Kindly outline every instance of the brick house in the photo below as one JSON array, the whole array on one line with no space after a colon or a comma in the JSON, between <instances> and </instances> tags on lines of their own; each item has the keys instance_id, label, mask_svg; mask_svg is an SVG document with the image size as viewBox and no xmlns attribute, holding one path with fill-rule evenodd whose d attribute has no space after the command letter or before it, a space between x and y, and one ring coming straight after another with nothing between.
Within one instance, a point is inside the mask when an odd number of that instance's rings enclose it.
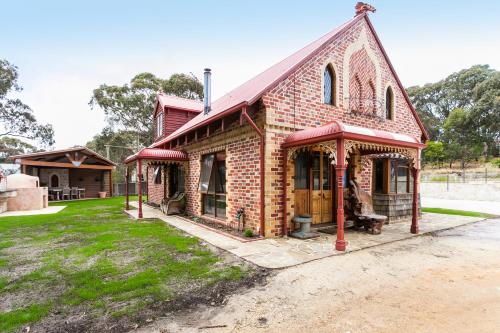
<instances>
[{"instance_id":1,"label":"brick house","mask_svg":"<svg viewBox=\"0 0 500 333\"><path fill-rule=\"evenodd\" d=\"M344 221L349 215L347 200L349 180L355 179L364 190L372 194L376 211L389 217L389 223L399 220L412 219L411 232L418 233L418 185L421 151L427 138L426 132L381 44L367 13L372 7L357 8L355 17L210 104L210 71L205 72L205 103L159 95L155 107L155 137L152 145L127 158L125 163L137 166L140 171L147 164L148 202L156 205L176 191L185 191L187 198L187 212L231 226L238 225L235 216L238 208L244 208L245 226L264 237L287 235L294 228L293 217L305 213L312 215L314 224L334 223L338 226L336 249L344 249Z\"/></svg>"}]
</instances>

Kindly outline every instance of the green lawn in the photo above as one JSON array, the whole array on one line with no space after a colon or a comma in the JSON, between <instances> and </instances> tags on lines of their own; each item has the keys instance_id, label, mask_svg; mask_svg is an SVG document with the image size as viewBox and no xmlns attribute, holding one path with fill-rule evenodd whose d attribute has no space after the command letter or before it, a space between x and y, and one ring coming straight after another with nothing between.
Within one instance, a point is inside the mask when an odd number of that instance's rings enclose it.
<instances>
[{"instance_id":1,"label":"green lawn","mask_svg":"<svg viewBox=\"0 0 500 333\"><path fill-rule=\"evenodd\" d=\"M67 207L58 214L0 218L0 332L17 330L25 325L39 321L51 314L59 318L85 312L91 319L105 317L109 318L132 317L142 311L159 303L172 302L192 291L199 291L222 282L239 280L248 274L250 269L238 264L225 264L222 259L200 244L198 240L167 226L164 222L157 220L142 220L138 222L130 219L123 214L123 197L102 200L90 200L66 203Z\"/></svg>"},{"instance_id":2,"label":"green lawn","mask_svg":"<svg viewBox=\"0 0 500 333\"><path fill-rule=\"evenodd\" d=\"M426 213L434 213L452 215L466 216L490 218L495 217L495 215L488 214L484 213L468 211L440 208L435 208L423 207L421 210Z\"/></svg>"}]
</instances>

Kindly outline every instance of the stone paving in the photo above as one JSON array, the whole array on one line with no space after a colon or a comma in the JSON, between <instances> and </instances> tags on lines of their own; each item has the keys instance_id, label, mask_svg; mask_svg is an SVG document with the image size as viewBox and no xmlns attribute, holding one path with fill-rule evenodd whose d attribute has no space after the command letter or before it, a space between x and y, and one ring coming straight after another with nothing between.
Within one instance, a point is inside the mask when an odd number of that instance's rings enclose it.
<instances>
[{"instance_id":1,"label":"stone paving","mask_svg":"<svg viewBox=\"0 0 500 333\"><path fill-rule=\"evenodd\" d=\"M0 219L1 217L16 216L22 216L37 215L50 214L54 214L59 212L65 208L67 206L50 206L39 210L19 211L8 211L0 214Z\"/></svg>"},{"instance_id":2,"label":"stone paving","mask_svg":"<svg viewBox=\"0 0 500 333\"><path fill-rule=\"evenodd\" d=\"M410 233L410 222L400 222L383 226L381 235L371 235L361 231L346 229L345 238L348 244L345 252L336 251L334 246L336 235L324 234L317 238L305 240L301 240L293 238L271 238L245 242L236 239L176 216L166 216L157 209L143 204L143 218L157 218L206 242L230 252L261 267L270 268L284 268L335 255L339 255L367 248L417 236ZM482 218L424 213L420 222L420 235L427 234L431 232L452 228L484 219ZM125 212L132 217L137 219L137 210L129 210ZM137 202L131 202L131 206L137 207Z\"/></svg>"}]
</instances>

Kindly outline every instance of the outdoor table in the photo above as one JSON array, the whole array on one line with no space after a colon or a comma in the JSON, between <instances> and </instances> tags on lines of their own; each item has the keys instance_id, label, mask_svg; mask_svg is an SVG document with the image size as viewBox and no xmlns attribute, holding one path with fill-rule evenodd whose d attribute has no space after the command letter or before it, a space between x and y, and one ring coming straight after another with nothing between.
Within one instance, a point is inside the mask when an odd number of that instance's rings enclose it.
<instances>
[{"instance_id":1,"label":"outdoor table","mask_svg":"<svg viewBox=\"0 0 500 333\"><path fill-rule=\"evenodd\" d=\"M60 200L60 196L62 192L62 189L53 189L49 190L53 193L54 193L56 200Z\"/></svg>"}]
</instances>

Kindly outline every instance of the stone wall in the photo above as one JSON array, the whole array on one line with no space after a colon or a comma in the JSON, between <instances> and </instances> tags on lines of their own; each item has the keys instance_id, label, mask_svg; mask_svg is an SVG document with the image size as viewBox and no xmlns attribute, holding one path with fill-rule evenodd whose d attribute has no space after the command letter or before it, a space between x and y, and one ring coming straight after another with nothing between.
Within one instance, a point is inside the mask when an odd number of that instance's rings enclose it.
<instances>
[{"instance_id":1,"label":"stone wall","mask_svg":"<svg viewBox=\"0 0 500 333\"><path fill-rule=\"evenodd\" d=\"M44 186L51 187L53 186L50 182L51 177L55 174L59 177L59 188L68 187L70 186L69 174L69 170L68 169L60 168L40 168L39 171L40 184Z\"/></svg>"}]
</instances>

